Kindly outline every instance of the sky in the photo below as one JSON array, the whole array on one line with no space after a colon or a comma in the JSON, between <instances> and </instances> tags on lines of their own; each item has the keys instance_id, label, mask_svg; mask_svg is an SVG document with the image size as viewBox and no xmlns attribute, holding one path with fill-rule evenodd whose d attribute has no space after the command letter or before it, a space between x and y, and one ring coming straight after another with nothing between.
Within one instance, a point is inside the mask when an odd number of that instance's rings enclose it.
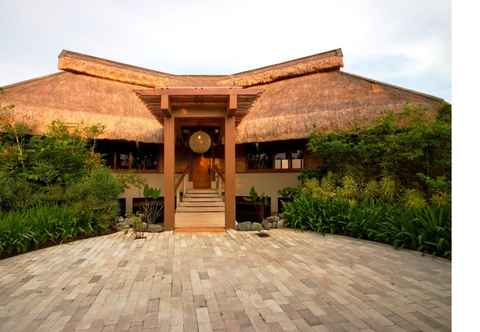
<instances>
[{"instance_id":1,"label":"sky","mask_svg":"<svg viewBox=\"0 0 480 332\"><path fill-rule=\"evenodd\" d=\"M400 1L368 0L304 1L258 0L254 1L182 0L131 1L127 0L77 1L43 1L0 0L0 86L52 73L57 71L57 56L63 48L134 65L176 74L229 74L338 48L342 49L344 56L344 71L431 94L451 101L451 15L450 0L404 0Z\"/></svg>"}]
</instances>

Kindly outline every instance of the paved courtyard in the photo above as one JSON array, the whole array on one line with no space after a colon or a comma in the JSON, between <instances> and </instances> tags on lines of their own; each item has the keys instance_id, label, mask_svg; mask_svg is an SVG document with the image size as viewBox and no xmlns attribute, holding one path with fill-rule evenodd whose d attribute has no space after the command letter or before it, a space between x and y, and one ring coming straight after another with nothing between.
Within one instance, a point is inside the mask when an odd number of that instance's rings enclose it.
<instances>
[{"instance_id":1,"label":"paved courtyard","mask_svg":"<svg viewBox=\"0 0 480 332\"><path fill-rule=\"evenodd\" d=\"M148 235L146 240L134 240L132 236L119 233L47 248L0 261L0 331L245 331L450 331L451 291L451 266L449 261L366 241L290 230L271 230L271 237L261 238L252 233L231 231L225 234L175 234L168 232Z\"/></svg>"}]
</instances>

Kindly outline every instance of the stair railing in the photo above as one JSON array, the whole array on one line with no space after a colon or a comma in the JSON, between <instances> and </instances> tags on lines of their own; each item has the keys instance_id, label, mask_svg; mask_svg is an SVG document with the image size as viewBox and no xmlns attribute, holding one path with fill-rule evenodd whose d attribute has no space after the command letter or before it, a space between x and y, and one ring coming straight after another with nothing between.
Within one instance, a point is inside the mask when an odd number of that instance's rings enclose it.
<instances>
[{"instance_id":1,"label":"stair railing","mask_svg":"<svg viewBox=\"0 0 480 332\"><path fill-rule=\"evenodd\" d=\"M181 201L181 193L185 194L186 190L186 176L188 173L189 169L188 165L184 170L181 175L177 181L175 185L175 191L177 206ZM181 191L180 185L182 184L183 182L183 191Z\"/></svg>"},{"instance_id":2,"label":"stair railing","mask_svg":"<svg viewBox=\"0 0 480 332\"><path fill-rule=\"evenodd\" d=\"M219 195L222 195L224 183L225 183L225 179L223 174L219 168L218 169L217 165L214 165L213 168L216 176L215 177L215 188Z\"/></svg>"}]
</instances>

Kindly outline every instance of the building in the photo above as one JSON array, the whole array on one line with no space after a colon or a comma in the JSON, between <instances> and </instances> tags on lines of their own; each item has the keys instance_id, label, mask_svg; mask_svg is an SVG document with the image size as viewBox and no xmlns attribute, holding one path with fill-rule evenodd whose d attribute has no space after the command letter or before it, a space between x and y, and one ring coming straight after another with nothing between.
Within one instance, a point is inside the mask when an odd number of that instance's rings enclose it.
<instances>
[{"instance_id":1,"label":"building","mask_svg":"<svg viewBox=\"0 0 480 332\"><path fill-rule=\"evenodd\" d=\"M0 104L15 104L17 119L27 123L40 135L54 119L68 123L101 124L106 127L97 146L105 156L107 164L118 172L132 169L142 174L150 186L161 188L164 199L164 220L167 228L193 227L200 225L218 228L234 228L236 219L236 196L247 195L251 187L270 197L272 213L277 211L278 189L297 185L299 172L305 167L318 167L318 162L305 151L305 143L313 130L327 132L347 129L360 124L368 123L388 111L399 111L408 103L435 109L444 101L435 97L343 72L343 52L339 49L230 75L176 75L133 66L69 51L62 51L59 56L57 73L4 87L0 97ZM133 199L143 194L133 187L123 194L127 210L132 210Z\"/></svg>"}]
</instances>

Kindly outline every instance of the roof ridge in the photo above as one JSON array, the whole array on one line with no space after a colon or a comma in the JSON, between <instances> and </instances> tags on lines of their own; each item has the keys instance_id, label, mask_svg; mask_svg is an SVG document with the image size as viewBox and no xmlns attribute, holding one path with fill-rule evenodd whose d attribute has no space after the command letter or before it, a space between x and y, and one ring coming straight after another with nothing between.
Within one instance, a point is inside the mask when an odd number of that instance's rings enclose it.
<instances>
[{"instance_id":1,"label":"roof ridge","mask_svg":"<svg viewBox=\"0 0 480 332\"><path fill-rule=\"evenodd\" d=\"M325 57L331 55L337 55L343 58L343 54L341 48L331 50L322 52L302 57L292 59L285 61L251 69L244 71L237 72L229 74L177 74L165 72L143 67L133 65L87 54L63 49L58 56L58 58L67 57L72 57L100 62L106 65L111 65L115 67L126 69L132 69L132 70L145 72L157 75L164 75L174 77L233 77L239 75L248 74L257 71L267 70L289 65L307 60Z\"/></svg>"},{"instance_id":2,"label":"roof ridge","mask_svg":"<svg viewBox=\"0 0 480 332\"><path fill-rule=\"evenodd\" d=\"M133 65L104 58L94 56L82 53L67 50L63 49L58 56L58 58L67 57L73 57L86 59L91 60L102 63L108 65L112 65L116 67L127 69L133 69L133 70L145 72L158 75L177 76L173 74L143 67Z\"/></svg>"},{"instance_id":3,"label":"roof ridge","mask_svg":"<svg viewBox=\"0 0 480 332\"><path fill-rule=\"evenodd\" d=\"M237 72L230 75L233 76L247 74L257 71L272 69L276 67L286 66L307 60L318 58L322 58L328 56L335 55L343 57L343 53L340 47L339 48L314 54L297 58L292 59L285 61L264 66L251 69L245 71Z\"/></svg>"}]
</instances>

